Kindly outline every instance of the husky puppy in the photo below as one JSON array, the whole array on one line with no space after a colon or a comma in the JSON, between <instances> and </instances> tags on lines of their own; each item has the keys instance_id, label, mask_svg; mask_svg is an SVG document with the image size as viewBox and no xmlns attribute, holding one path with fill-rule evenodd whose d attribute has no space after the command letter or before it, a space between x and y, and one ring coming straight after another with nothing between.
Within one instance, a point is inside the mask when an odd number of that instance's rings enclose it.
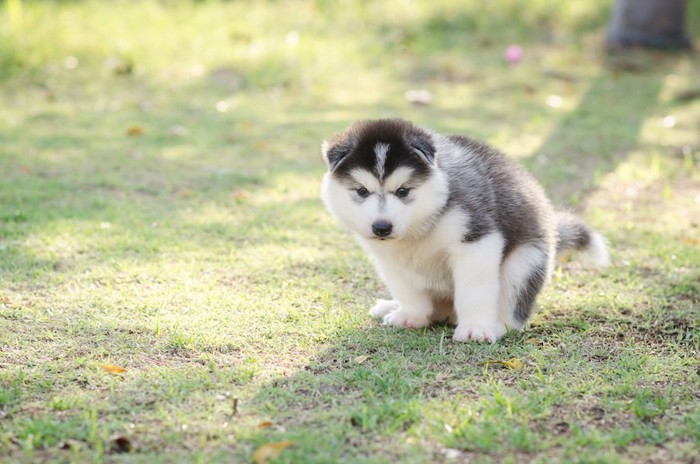
<instances>
[{"instance_id":1,"label":"husky puppy","mask_svg":"<svg viewBox=\"0 0 700 464\"><path fill-rule=\"evenodd\" d=\"M356 122L345 131L323 142L322 151L328 170L322 181L322 200L342 224L354 233L373 260L394 299L380 300L369 312L389 326L421 328L436 320L456 323L453 339L459 341L473 340L494 342L508 330L522 328L530 316L538 294L550 275L557 255L572 250L584 252L596 265L608 265L609 257L603 237L573 215L555 212L539 184L526 171L496 150L480 142L459 136L444 136L399 119Z\"/></svg>"}]
</instances>

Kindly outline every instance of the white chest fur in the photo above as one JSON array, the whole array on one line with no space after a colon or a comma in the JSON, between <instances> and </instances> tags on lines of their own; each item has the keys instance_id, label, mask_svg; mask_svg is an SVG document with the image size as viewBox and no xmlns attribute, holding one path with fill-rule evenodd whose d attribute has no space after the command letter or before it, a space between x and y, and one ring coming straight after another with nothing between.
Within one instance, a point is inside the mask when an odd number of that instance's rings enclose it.
<instances>
[{"instance_id":1,"label":"white chest fur","mask_svg":"<svg viewBox=\"0 0 700 464\"><path fill-rule=\"evenodd\" d=\"M463 213L456 211L450 211L443 216L429 233L420 239L395 241L363 240L365 247L375 260L380 272L386 277L398 277L417 290L424 290L435 296L448 299L453 297L454 289L451 254L455 246L459 246L466 227L466 218Z\"/></svg>"}]
</instances>

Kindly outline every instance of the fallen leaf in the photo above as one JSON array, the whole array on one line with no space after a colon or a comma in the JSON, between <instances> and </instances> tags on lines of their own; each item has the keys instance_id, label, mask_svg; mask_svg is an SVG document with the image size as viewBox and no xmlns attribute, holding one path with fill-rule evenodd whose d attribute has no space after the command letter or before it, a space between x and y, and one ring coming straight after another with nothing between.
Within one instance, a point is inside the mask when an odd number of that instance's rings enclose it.
<instances>
[{"instance_id":1,"label":"fallen leaf","mask_svg":"<svg viewBox=\"0 0 700 464\"><path fill-rule=\"evenodd\" d=\"M426 90L409 90L405 93L405 97L408 102L417 105L430 105L433 100L433 95L430 91Z\"/></svg>"},{"instance_id":2,"label":"fallen leaf","mask_svg":"<svg viewBox=\"0 0 700 464\"><path fill-rule=\"evenodd\" d=\"M120 366L108 364L102 364L100 367L107 372L117 374L125 373L126 369Z\"/></svg>"},{"instance_id":3,"label":"fallen leaf","mask_svg":"<svg viewBox=\"0 0 700 464\"><path fill-rule=\"evenodd\" d=\"M277 457L281 452L289 447L293 444L291 441L283 441L281 442L277 442L267 443L262 445L254 452L253 457L253 461L257 464L266 464L269 460Z\"/></svg>"},{"instance_id":4,"label":"fallen leaf","mask_svg":"<svg viewBox=\"0 0 700 464\"><path fill-rule=\"evenodd\" d=\"M687 244L696 245L700 244L700 240L697 239L692 237L684 237L682 240L683 243Z\"/></svg>"},{"instance_id":5,"label":"fallen leaf","mask_svg":"<svg viewBox=\"0 0 700 464\"><path fill-rule=\"evenodd\" d=\"M135 137L143 135L145 131L143 127L138 125L134 125L134 126L129 127L127 131L127 135L131 137Z\"/></svg>"},{"instance_id":6,"label":"fallen leaf","mask_svg":"<svg viewBox=\"0 0 700 464\"><path fill-rule=\"evenodd\" d=\"M237 398L233 398L232 401L232 416L234 416L238 415L239 410L238 412L239 399Z\"/></svg>"},{"instance_id":7,"label":"fallen leaf","mask_svg":"<svg viewBox=\"0 0 700 464\"><path fill-rule=\"evenodd\" d=\"M256 425L256 428L268 428L272 426L273 426L273 422L269 421L264 421Z\"/></svg>"},{"instance_id":8,"label":"fallen leaf","mask_svg":"<svg viewBox=\"0 0 700 464\"><path fill-rule=\"evenodd\" d=\"M559 70L555 69L547 69L543 72L546 76L565 81L570 83L576 81L576 77L573 75L564 71Z\"/></svg>"},{"instance_id":9,"label":"fallen leaf","mask_svg":"<svg viewBox=\"0 0 700 464\"><path fill-rule=\"evenodd\" d=\"M123 435L114 435L110 437L111 447L111 451L118 453L128 453L132 448L132 444L129 438Z\"/></svg>"},{"instance_id":10,"label":"fallen leaf","mask_svg":"<svg viewBox=\"0 0 700 464\"><path fill-rule=\"evenodd\" d=\"M231 196L234 200L238 200L243 201L250 199L251 195L249 191L243 190L237 190L231 194Z\"/></svg>"},{"instance_id":11,"label":"fallen leaf","mask_svg":"<svg viewBox=\"0 0 700 464\"><path fill-rule=\"evenodd\" d=\"M516 358L512 358L507 361L503 364L505 365L512 369L520 369L523 367L523 363L518 359Z\"/></svg>"},{"instance_id":12,"label":"fallen leaf","mask_svg":"<svg viewBox=\"0 0 700 464\"><path fill-rule=\"evenodd\" d=\"M179 190L175 193L181 198L188 198L192 196L193 194L192 190L184 188Z\"/></svg>"},{"instance_id":13,"label":"fallen leaf","mask_svg":"<svg viewBox=\"0 0 700 464\"><path fill-rule=\"evenodd\" d=\"M120 57L114 56L110 56L106 61L106 65L108 69L117 75L130 75L133 71L133 63L129 60Z\"/></svg>"},{"instance_id":14,"label":"fallen leaf","mask_svg":"<svg viewBox=\"0 0 700 464\"><path fill-rule=\"evenodd\" d=\"M208 73L208 79L215 85L231 91L238 91L243 84L243 77L236 69L229 67L222 67L213 70Z\"/></svg>"},{"instance_id":15,"label":"fallen leaf","mask_svg":"<svg viewBox=\"0 0 700 464\"><path fill-rule=\"evenodd\" d=\"M175 125L171 127L169 131L171 135L180 136L180 137L184 137L188 135L189 131L186 127L178 125Z\"/></svg>"},{"instance_id":16,"label":"fallen leaf","mask_svg":"<svg viewBox=\"0 0 700 464\"><path fill-rule=\"evenodd\" d=\"M675 100L682 102L689 102L696 99L700 99L700 88L698 89L692 89L684 91L675 96Z\"/></svg>"},{"instance_id":17,"label":"fallen leaf","mask_svg":"<svg viewBox=\"0 0 700 464\"><path fill-rule=\"evenodd\" d=\"M81 442L80 442L76 440L68 439L63 441L62 441L58 444L58 448L64 450L73 449L77 450L81 448Z\"/></svg>"},{"instance_id":18,"label":"fallen leaf","mask_svg":"<svg viewBox=\"0 0 700 464\"><path fill-rule=\"evenodd\" d=\"M265 149L268 145L269 144L265 141L261 140L262 141L257 141L254 145L255 148L259 150Z\"/></svg>"},{"instance_id":19,"label":"fallen leaf","mask_svg":"<svg viewBox=\"0 0 700 464\"><path fill-rule=\"evenodd\" d=\"M354 360L357 364L361 364L371 358L371 356L369 355L362 355L364 356L359 356L354 359Z\"/></svg>"},{"instance_id":20,"label":"fallen leaf","mask_svg":"<svg viewBox=\"0 0 700 464\"><path fill-rule=\"evenodd\" d=\"M501 365L507 367L511 369L521 369L523 366L522 362L516 358L512 358L506 361L500 360L488 360L481 363L483 365Z\"/></svg>"}]
</instances>

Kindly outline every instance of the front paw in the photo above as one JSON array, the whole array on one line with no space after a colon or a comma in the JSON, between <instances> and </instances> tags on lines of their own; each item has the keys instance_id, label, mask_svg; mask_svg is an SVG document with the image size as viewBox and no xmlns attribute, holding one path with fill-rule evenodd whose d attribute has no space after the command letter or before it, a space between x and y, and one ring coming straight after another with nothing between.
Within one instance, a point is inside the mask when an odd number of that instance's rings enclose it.
<instances>
[{"instance_id":1,"label":"front paw","mask_svg":"<svg viewBox=\"0 0 700 464\"><path fill-rule=\"evenodd\" d=\"M369 310L371 316L378 318L382 318L394 311L399 309L399 305L398 301L394 300L387 300L381 299L377 301L376 305Z\"/></svg>"},{"instance_id":2,"label":"front paw","mask_svg":"<svg viewBox=\"0 0 700 464\"><path fill-rule=\"evenodd\" d=\"M429 318L427 316L420 314L418 315L406 312L400 309L394 310L396 311L391 312L383 317L383 323L390 326L406 328L420 328L428 326L430 322Z\"/></svg>"},{"instance_id":3,"label":"front paw","mask_svg":"<svg viewBox=\"0 0 700 464\"><path fill-rule=\"evenodd\" d=\"M486 342L495 343L495 341L506 333L506 328L504 324L500 322L496 322L497 323L475 325L464 323L457 326L453 335L453 340L458 341L467 341L472 340L480 342Z\"/></svg>"}]
</instances>

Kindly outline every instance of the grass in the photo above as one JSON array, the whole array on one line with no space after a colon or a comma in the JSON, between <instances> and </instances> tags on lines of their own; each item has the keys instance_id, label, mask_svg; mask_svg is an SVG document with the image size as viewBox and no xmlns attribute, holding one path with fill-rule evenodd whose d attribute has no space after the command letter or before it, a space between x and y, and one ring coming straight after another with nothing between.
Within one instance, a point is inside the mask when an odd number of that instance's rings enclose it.
<instances>
[{"instance_id":1,"label":"grass","mask_svg":"<svg viewBox=\"0 0 700 464\"><path fill-rule=\"evenodd\" d=\"M609 56L600 47L610 2L501 1L497 2L400 1L152 2L6 2L0 10L0 461L15 462L250 462L254 451L266 443L289 440L294 444L279 455L278 462L694 462L700 440L699 370L700 236L700 108L697 55L637 51ZM319 204L320 141L358 118L400 116L437 129L485 139L522 161L540 179L558 205L578 210L610 240L615 265L601 273L572 262L562 263L539 301L541 308L526 331L510 334L496 345L453 344L449 326L408 332L380 326L365 313L376 297L386 295L368 260ZM428 89L436 98L431 106L412 106L402 96L408 89ZM514 41L525 47L524 61L515 67L503 62L503 49ZM524 367L512 371L485 361L520 359ZM106 373L104 364L123 366L124 374Z\"/></svg>"}]
</instances>

